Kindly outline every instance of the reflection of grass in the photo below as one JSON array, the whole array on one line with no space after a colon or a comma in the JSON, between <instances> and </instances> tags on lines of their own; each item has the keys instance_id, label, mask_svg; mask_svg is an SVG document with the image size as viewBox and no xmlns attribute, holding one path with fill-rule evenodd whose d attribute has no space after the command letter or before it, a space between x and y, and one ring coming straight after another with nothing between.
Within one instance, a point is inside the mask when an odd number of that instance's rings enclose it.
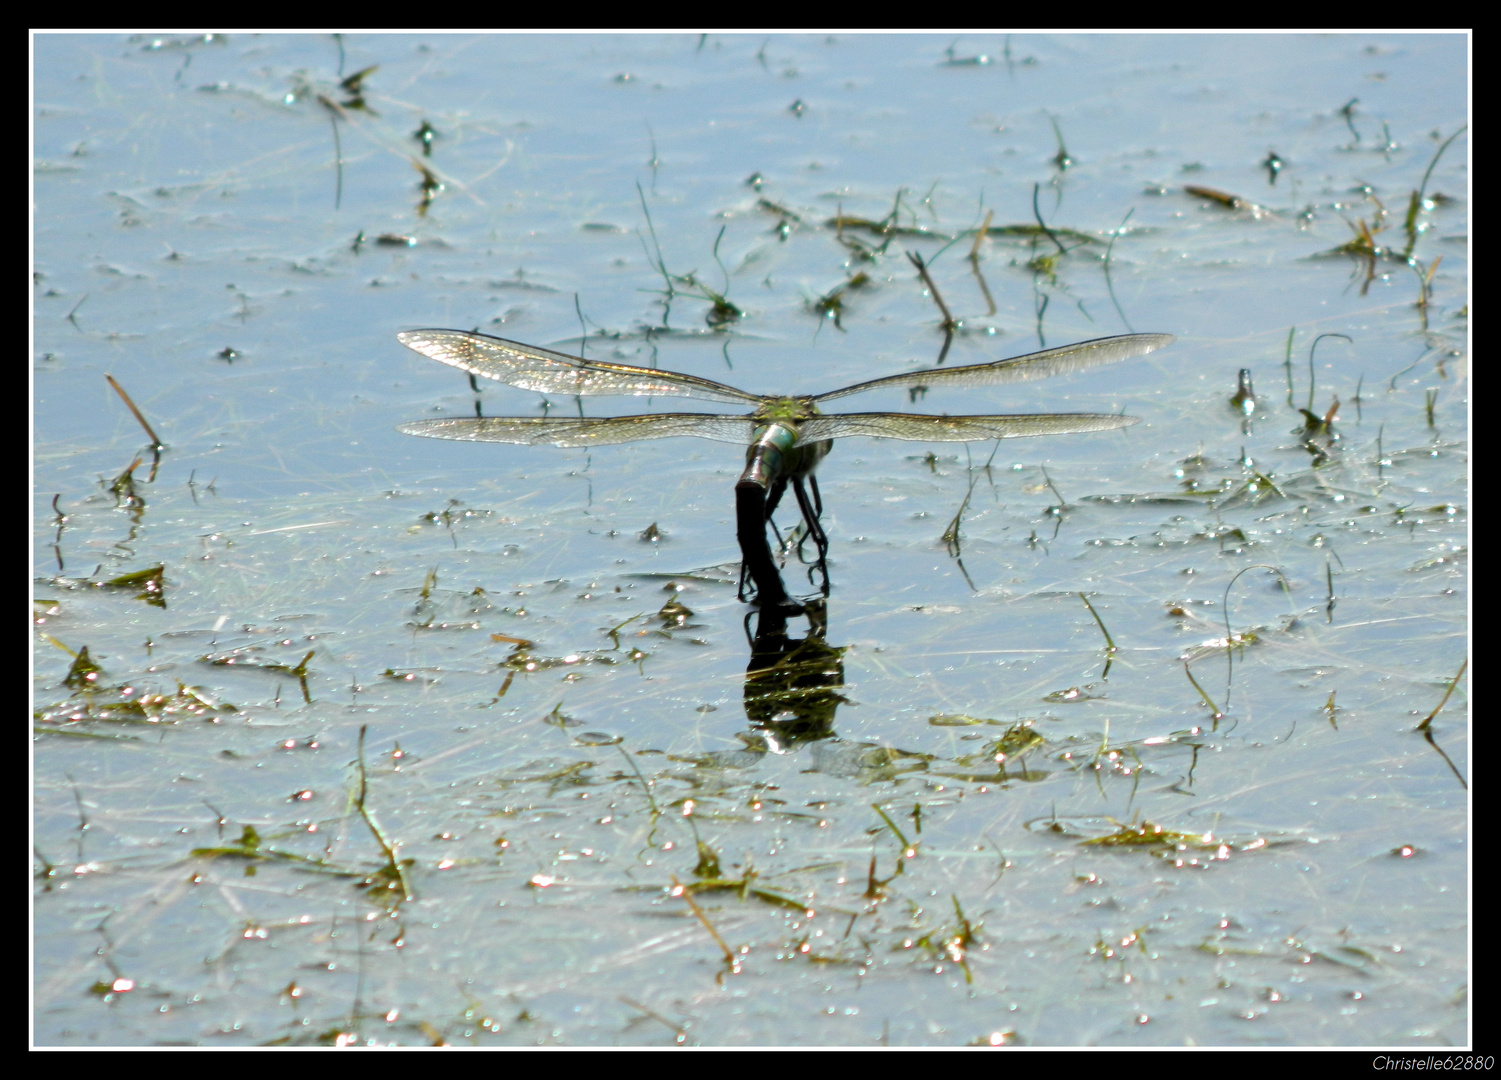
<instances>
[{"instance_id":1,"label":"reflection of grass","mask_svg":"<svg viewBox=\"0 0 1501 1080\"><path fill-rule=\"evenodd\" d=\"M945 960L957 964L963 972L966 983L971 984L975 981L969 962L969 954L979 942L978 925L972 924L964 912L957 895L950 894L955 914L954 925L941 924L916 937L903 942L903 946L923 949L941 962ZM941 963L936 970L942 972Z\"/></svg>"},{"instance_id":2,"label":"reflection of grass","mask_svg":"<svg viewBox=\"0 0 1501 1080\"><path fill-rule=\"evenodd\" d=\"M369 801L369 787L364 758L364 745L367 727L361 725L356 761L357 773L357 786L352 800L355 809L374 837L385 858L381 868L366 878L364 884L374 894L384 894L386 903L393 908L403 902L415 900L415 894L406 873L413 860L398 857L398 847L388 837L377 821Z\"/></svg>"},{"instance_id":3,"label":"reflection of grass","mask_svg":"<svg viewBox=\"0 0 1501 1080\"><path fill-rule=\"evenodd\" d=\"M236 842L192 849L190 853L193 858L209 860L240 859L252 864L262 862L283 862L300 869L332 874L339 877L362 877L361 873L351 869L338 867L325 860L276 848L264 842L255 828L248 824L243 826L241 835ZM254 872L247 867L247 875Z\"/></svg>"},{"instance_id":4,"label":"reflection of grass","mask_svg":"<svg viewBox=\"0 0 1501 1080\"><path fill-rule=\"evenodd\" d=\"M99 734L95 732L74 732L61 725L85 722L137 724L180 723L186 719L199 718L215 721L222 718L217 714L233 714L239 712L236 706L215 701L202 688L189 686L178 680L176 693L165 693L146 690L139 684L108 682L105 669L91 659L87 645L75 652L52 636L43 634L41 638L74 657L62 684L74 693L67 700L37 709L35 715L38 733Z\"/></svg>"},{"instance_id":5,"label":"reflection of grass","mask_svg":"<svg viewBox=\"0 0 1501 1080\"><path fill-rule=\"evenodd\" d=\"M66 730L57 725L91 722L142 724L179 723L189 719L219 720L221 715L240 712L235 706L214 701L202 689L179 682L175 693L143 692L136 686L81 685L76 687L80 691L67 701L37 709L36 716L40 731L60 732ZM87 660L85 648L79 658Z\"/></svg>"},{"instance_id":6,"label":"reflection of grass","mask_svg":"<svg viewBox=\"0 0 1501 1080\"><path fill-rule=\"evenodd\" d=\"M662 329L668 328L672 300L680 290L686 295L709 301L710 307L704 319L712 330L724 330L742 318L744 313L727 298L729 276L719 256L719 247L725 232L725 227L721 227L712 245L712 254L724 280L723 292L717 291L700 281L693 270L685 274L675 274L667 269L643 190L638 183L637 189L652 245L646 255L663 280L664 287L661 293L663 310Z\"/></svg>"},{"instance_id":7,"label":"reflection of grass","mask_svg":"<svg viewBox=\"0 0 1501 1080\"><path fill-rule=\"evenodd\" d=\"M852 568L830 602L830 640L851 644L851 689L825 746L873 761L923 754L927 769L825 769L809 748L763 743L734 759L744 664L731 586L695 579L693 644L680 611L640 621L662 601L612 563L596 454L528 475L498 455L429 481L415 503L398 466L362 451L377 486L366 494L296 428L365 438L380 416L297 398L291 425L252 427L242 389L278 360L267 347L195 399L186 423L155 397L141 399L176 449L195 433L204 450L153 486L126 453L108 463L104 489L63 484L58 547L80 589L45 581L50 633L93 646L87 664L58 660L37 726L50 733L131 733L137 742L48 743L38 753L38 831L54 830L49 776L72 768L89 819L71 822L82 852L47 865L62 899L113 911L107 931L143 950L192 934L156 1022L267 997L296 977L293 1037L540 1041L622 1036L608 1009L621 988L672 1037L711 1043L745 1018L716 1011L713 947L691 899L750 979L784 978L787 1034L815 1031L809 1005L863 982L930 1019L934 967L974 988L933 1039L972 1036L965 1008L1005 1009L1005 986L1077 1002L1084 955L1150 965L1143 981L1209 985L1218 955L1237 956L1237 986L1272 984L1307 957L1444 967L1420 908L1403 955L1378 951L1342 897L1301 888L1310 873L1377 881L1361 861L1397 817L1428 855L1376 871L1438 875L1446 816L1432 792L1457 786L1425 744L1388 738L1393 716L1442 741L1466 720L1454 653L1463 640L1464 534L1463 385L1450 386L1441 334L1424 361L1442 392L1393 376L1393 338L1423 329L1410 309L1365 310L1354 347L1322 352L1319 396L1283 410L1271 392L1280 351L1252 342L1202 342L1183 367L1141 368L1125 385L1155 408L1133 443L1007 444L992 501L934 473L867 443L842 475L853 490L931 514L913 533L926 561L940 523L982 591L954 590L902 547L902 508L834 554ZM756 320L726 318L719 340L797 340L804 280L877 363L934 362L933 307L900 254L964 235L965 274L934 273L955 323L985 313L1013 333L1015 288L1070 292L1102 322L1112 310L1088 279L1105 246L1125 313L1143 319L1149 290L1187 303L1199 276L1237 274L1143 201L1129 234L1084 231L1120 220L1127 205L1080 208L1065 186L1047 222L994 223L972 200L958 213L950 184L932 221L861 206L832 220L796 191L740 219L780 261L671 280L713 319L754 295ZM1261 858L1256 827L1224 834L1251 863L1230 889L1173 876L1164 902L1162 859L1219 865L1193 814L1218 799L1287 809L1293 795L1313 824L1357 797L1362 811L1294 859ZM344 763L308 743L366 723L427 755L397 785L372 777L365 805L391 833L375 850L355 816L312 821L286 798ZM1406 208L1386 190L1344 237L1363 277L1376 250L1409 248L1435 328L1464 258L1415 248L1437 210L1423 183ZM1230 278L1246 295L1295 281L1285 218L1213 211L1198 226L1253 253L1254 271ZM460 306L467 288L481 317L548 318L546 293L519 312L488 311L487 269L440 278L465 235L457 217L443 223L454 248L368 249L359 257L423 260L402 283L441 280ZM227 867L208 887L188 885L171 832L228 790L259 832L196 850L200 868ZM316 646L319 702L271 701L271 680L193 661L251 639L290 675ZM348 888L347 831L382 865L365 879L378 895L406 895L403 872L420 880L423 899L391 920ZM540 722L568 687L566 711L627 735L640 753L581 744ZM1008 483L1006 465L1077 453L1087 464L1050 466L1071 500ZM731 251L749 233L729 215L668 250ZM451 505L408 534L413 517L471 483L488 485L485 517ZM607 497L668 501L674 480L647 467ZM345 531L265 535L245 529L347 518L351 502L367 511ZM1234 733L1210 730L1230 704L1210 658L1236 656ZM1248 573L1225 611L1225 585L1252 562L1278 565L1293 599ZM1255 412L1228 407L1240 367L1265 369ZM172 585L172 610L133 601L143 565ZM201 509L179 485L191 466L227 477ZM573 251L537 233L527 258L559 276ZM630 645L643 625L664 649L648 678ZM284 470L274 507L244 476L267 466ZM577 517L528 515L516 506L539 491ZM1056 803L1060 832L1027 833L1020 821ZM677 538L688 532L652 502L623 531L657 520ZM463 588L398 591L433 567ZM216 934L227 944L200 986L201 942ZM79 964L54 981L74 995L99 977ZM1330 932L1352 923L1350 951L1301 943ZM1198 913L1222 910L1254 927L1212 931ZM226 684L257 698L233 713L215 703ZM1045 1026L1023 999L1012 1025L1025 1034ZM284 395L304 370L283 366L265 383ZM1206 934L1228 936L1222 950L1184 958ZM525 888L534 871L566 879L566 889ZM697 210L735 212L733 185ZM702 841L674 811L692 796ZM554 494L594 469L589 495ZM1077 594L1091 598L1102 639L1089 630ZM1011 861L1000 885L989 833ZM1185 254L1183 264L1146 263L1159 249ZM262 751L286 738L302 749L273 758ZM276 949L240 933L268 924ZM1339 732L1322 720L1337 691ZM687 899L663 894L674 870ZM526 528L524 554L500 554ZM580 269L586 291L613 287ZM708 466L679 483L708 487Z\"/></svg>"},{"instance_id":8,"label":"reflection of grass","mask_svg":"<svg viewBox=\"0 0 1501 1080\"><path fill-rule=\"evenodd\" d=\"M86 579L75 579L59 576L50 579L47 583L55 587L72 590L91 588L136 592L135 598L158 608L166 609L165 577L165 565L158 566L114 577L106 580Z\"/></svg>"},{"instance_id":9,"label":"reflection of grass","mask_svg":"<svg viewBox=\"0 0 1501 1080\"><path fill-rule=\"evenodd\" d=\"M1401 250L1382 244L1378 238L1388 225L1388 212L1382 201L1370 187L1364 188L1366 197L1374 209L1371 214L1346 223L1354 235L1345 243L1323 254L1352 257L1364 271L1360 295L1366 295L1376 278L1378 264L1384 261L1412 266L1418 276L1419 297L1415 305L1421 313L1423 328L1427 328L1428 309L1432 291L1432 282L1442 256L1435 257L1426 266L1416 258L1415 251L1419 238L1428 226L1422 220L1422 214L1435 208L1426 193L1433 170L1451 144L1467 129L1467 125L1461 127L1437 148L1419 184L1411 190L1403 223L1406 240Z\"/></svg>"}]
</instances>

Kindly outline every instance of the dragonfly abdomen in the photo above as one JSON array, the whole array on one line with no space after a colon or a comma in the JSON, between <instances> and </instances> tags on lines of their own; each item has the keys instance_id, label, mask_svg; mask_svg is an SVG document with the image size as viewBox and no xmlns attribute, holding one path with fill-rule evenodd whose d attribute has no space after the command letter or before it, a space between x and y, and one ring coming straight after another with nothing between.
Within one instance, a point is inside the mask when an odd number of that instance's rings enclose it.
<instances>
[{"instance_id":1,"label":"dragonfly abdomen","mask_svg":"<svg viewBox=\"0 0 1501 1080\"><path fill-rule=\"evenodd\" d=\"M777 608L790 602L770 550L766 536L766 522L767 492L763 485L753 481L743 481L736 486L737 536L742 552L742 599L744 599L744 578L748 575L755 587L757 598L765 609Z\"/></svg>"}]
</instances>

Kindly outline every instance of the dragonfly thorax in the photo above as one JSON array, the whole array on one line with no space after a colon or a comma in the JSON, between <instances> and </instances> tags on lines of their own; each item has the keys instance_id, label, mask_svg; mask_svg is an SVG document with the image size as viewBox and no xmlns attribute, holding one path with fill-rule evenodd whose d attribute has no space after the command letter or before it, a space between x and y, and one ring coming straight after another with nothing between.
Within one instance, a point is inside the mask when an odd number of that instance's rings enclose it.
<instances>
[{"instance_id":1,"label":"dragonfly thorax","mask_svg":"<svg viewBox=\"0 0 1501 1080\"><path fill-rule=\"evenodd\" d=\"M795 425L820 414L813 397L770 397L762 400L753 415L756 420L768 423Z\"/></svg>"},{"instance_id":2,"label":"dragonfly thorax","mask_svg":"<svg viewBox=\"0 0 1501 1080\"><path fill-rule=\"evenodd\" d=\"M763 489L769 489L780 480L784 483L788 478L806 476L828 452L831 446L828 440L815 443L800 443L800 424L820 414L812 397L774 397L763 399L752 418L756 423L746 457L746 468L739 481L740 486L752 484Z\"/></svg>"},{"instance_id":3,"label":"dragonfly thorax","mask_svg":"<svg viewBox=\"0 0 1501 1080\"><path fill-rule=\"evenodd\" d=\"M759 424L753 431L752 441L747 450L746 467L737 486L752 485L769 490L792 479L800 479L809 475L832 448L832 440L800 441L800 420L787 420Z\"/></svg>"}]
</instances>

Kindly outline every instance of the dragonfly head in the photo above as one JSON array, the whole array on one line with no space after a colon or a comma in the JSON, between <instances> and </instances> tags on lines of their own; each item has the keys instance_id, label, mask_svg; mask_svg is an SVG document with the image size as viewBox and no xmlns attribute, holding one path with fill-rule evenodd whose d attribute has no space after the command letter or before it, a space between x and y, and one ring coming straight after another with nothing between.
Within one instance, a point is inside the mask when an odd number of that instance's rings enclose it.
<instances>
[{"instance_id":1,"label":"dragonfly head","mask_svg":"<svg viewBox=\"0 0 1501 1080\"><path fill-rule=\"evenodd\" d=\"M774 397L763 399L755 414L756 420L762 423L774 423L794 425L820 414L812 397Z\"/></svg>"}]
</instances>

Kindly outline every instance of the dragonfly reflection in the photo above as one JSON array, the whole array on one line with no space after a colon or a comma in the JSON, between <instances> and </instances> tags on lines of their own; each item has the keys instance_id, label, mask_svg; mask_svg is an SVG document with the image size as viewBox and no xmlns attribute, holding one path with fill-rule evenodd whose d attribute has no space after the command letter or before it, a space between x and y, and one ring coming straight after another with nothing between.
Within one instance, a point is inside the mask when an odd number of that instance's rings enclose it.
<instances>
[{"instance_id":1,"label":"dragonfly reflection","mask_svg":"<svg viewBox=\"0 0 1501 1080\"><path fill-rule=\"evenodd\" d=\"M698 376L581 358L534 346L456 330L424 329L397 334L403 345L442 363L523 389L550 394L688 397L750 407L748 414L670 413L599 418L513 417L435 419L401 424L397 430L413 435L462 441L582 447L686 436L747 445L746 466L736 486L738 536L744 560L742 578L748 570L763 604L788 602L766 545L765 526L790 483L823 568L829 543L820 523L822 506L813 471L839 437L862 436L924 442L959 442L1118 429L1138 421L1119 414L1067 413L951 416L885 412L823 414L820 404L880 388L933 389L1009 384L1078 371L1145 354L1173 342L1171 334L1134 334L1103 338L987 363L920 370L873 379L814 396L757 395ZM829 591L825 569L822 590Z\"/></svg>"}]
</instances>

